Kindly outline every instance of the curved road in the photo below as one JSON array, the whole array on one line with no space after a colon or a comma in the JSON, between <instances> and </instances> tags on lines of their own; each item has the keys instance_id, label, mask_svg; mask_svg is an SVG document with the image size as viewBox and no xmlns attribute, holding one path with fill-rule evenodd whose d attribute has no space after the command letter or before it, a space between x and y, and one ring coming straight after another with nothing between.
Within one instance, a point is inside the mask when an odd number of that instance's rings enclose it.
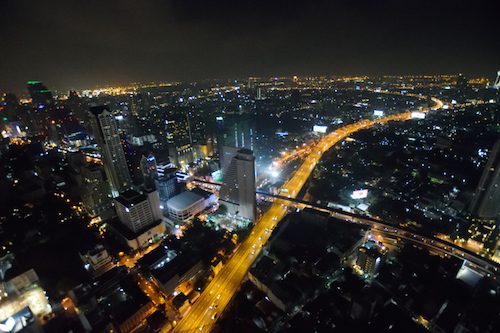
<instances>
[{"instance_id":1,"label":"curved road","mask_svg":"<svg viewBox=\"0 0 500 333\"><path fill-rule=\"evenodd\" d=\"M278 199L273 204L263 215L253 228L251 233L246 240L241 243L237 250L211 282L181 321L175 327L172 332L209 332L214 326L216 321L235 295L263 245L267 242L272 230L287 213L287 206L283 200ZM324 153L337 143L357 131L393 121L405 121L411 119L411 111L406 112L377 119L363 120L340 128L324 136L318 143L287 183L282 186L282 193L291 198L295 198L310 176L314 168ZM440 109L443 104L440 100L433 98L435 105L432 110ZM414 96L423 100L426 96Z\"/></svg>"}]
</instances>

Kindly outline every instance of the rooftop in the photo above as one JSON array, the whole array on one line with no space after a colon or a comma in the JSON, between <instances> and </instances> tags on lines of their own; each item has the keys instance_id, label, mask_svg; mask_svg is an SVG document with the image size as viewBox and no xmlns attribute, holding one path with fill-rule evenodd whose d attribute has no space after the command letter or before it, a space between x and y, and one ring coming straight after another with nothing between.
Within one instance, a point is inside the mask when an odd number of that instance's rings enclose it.
<instances>
[{"instance_id":1,"label":"rooftop","mask_svg":"<svg viewBox=\"0 0 500 333\"><path fill-rule=\"evenodd\" d=\"M104 105L100 105L102 106L98 106L90 107L90 112L95 115L97 116L97 115L101 114L105 111L110 111L108 106Z\"/></svg>"},{"instance_id":2,"label":"rooftop","mask_svg":"<svg viewBox=\"0 0 500 333\"><path fill-rule=\"evenodd\" d=\"M204 199L204 197L192 191L185 191L173 197L167 201L167 206L172 209L179 211L185 210L200 201Z\"/></svg>"},{"instance_id":3,"label":"rooftop","mask_svg":"<svg viewBox=\"0 0 500 333\"><path fill-rule=\"evenodd\" d=\"M146 200L148 200L147 199L146 195L140 193L134 190L127 190L119 195L115 200L124 206L129 207L140 203Z\"/></svg>"}]
</instances>

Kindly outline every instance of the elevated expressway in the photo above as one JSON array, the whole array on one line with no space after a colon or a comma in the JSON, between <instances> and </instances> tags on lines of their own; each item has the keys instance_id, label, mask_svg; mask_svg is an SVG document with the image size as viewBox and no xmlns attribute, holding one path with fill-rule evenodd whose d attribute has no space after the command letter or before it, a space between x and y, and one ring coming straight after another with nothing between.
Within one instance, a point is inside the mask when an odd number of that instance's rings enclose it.
<instances>
[{"instance_id":1,"label":"elevated expressway","mask_svg":"<svg viewBox=\"0 0 500 333\"><path fill-rule=\"evenodd\" d=\"M226 264L210 283L190 310L174 328L172 332L209 332L214 326L216 321L222 313L238 290L246 275L259 253L262 247L268 240L272 231L282 218L286 215L288 206L287 200L277 199L257 222L248 238L241 243L233 255ZM324 153L337 143L355 132L381 124L385 124L394 121L406 121L412 118L410 111L401 113L377 119L364 120L344 126L326 135L319 141L292 176L282 187L286 192L287 197L291 199L296 198L304 185L307 181L316 165ZM440 109L443 104L439 99L432 98L435 105L427 111ZM417 98L426 98L424 95Z\"/></svg>"}]
</instances>

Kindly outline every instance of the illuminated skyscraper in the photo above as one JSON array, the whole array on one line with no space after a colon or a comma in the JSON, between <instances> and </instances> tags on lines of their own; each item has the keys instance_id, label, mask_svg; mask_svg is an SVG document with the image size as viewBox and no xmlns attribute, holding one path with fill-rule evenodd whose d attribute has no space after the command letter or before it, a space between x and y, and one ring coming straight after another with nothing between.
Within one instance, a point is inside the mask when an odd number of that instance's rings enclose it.
<instances>
[{"instance_id":1,"label":"illuminated skyscraper","mask_svg":"<svg viewBox=\"0 0 500 333\"><path fill-rule=\"evenodd\" d=\"M115 197L120 193L130 188L132 183L120 137L116 121L112 114L107 106L98 106L90 108L92 126L95 139L100 149L106 174L111 187L113 197Z\"/></svg>"},{"instance_id":2,"label":"illuminated skyscraper","mask_svg":"<svg viewBox=\"0 0 500 333\"><path fill-rule=\"evenodd\" d=\"M238 151L229 164L224 175L224 184L220 190L220 202L228 207L228 212L235 215L254 221L256 213L256 197L255 193L256 189L255 180L255 158L251 150L243 148Z\"/></svg>"},{"instance_id":3,"label":"illuminated skyscraper","mask_svg":"<svg viewBox=\"0 0 500 333\"><path fill-rule=\"evenodd\" d=\"M493 147L489 155L489 157L473 198L471 203L470 210L471 214L475 217L493 220L498 218L500 214L500 140L498 140Z\"/></svg>"}]
</instances>

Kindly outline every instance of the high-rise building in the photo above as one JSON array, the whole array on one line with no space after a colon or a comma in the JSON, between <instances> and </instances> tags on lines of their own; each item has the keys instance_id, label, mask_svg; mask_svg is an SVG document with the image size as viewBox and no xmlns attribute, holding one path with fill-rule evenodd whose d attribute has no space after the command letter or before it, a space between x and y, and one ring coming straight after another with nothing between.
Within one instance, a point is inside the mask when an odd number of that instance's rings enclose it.
<instances>
[{"instance_id":1,"label":"high-rise building","mask_svg":"<svg viewBox=\"0 0 500 333\"><path fill-rule=\"evenodd\" d=\"M157 167L156 158L151 154L150 154L146 156L142 155L140 162L140 167L141 171L144 181L144 185L149 188L155 187L154 186L154 181L158 174L157 173Z\"/></svg>"},{"instance_id":2,"label":"high-rise building","mask_svg":"<svg viewBox=\"0 0 500 333\"><path fill-rule=\"evenodd\" d=\"M219 157L220 161L220 170L222 171L223 175L227 172L227 170L233 159L237 154L240 149L240 148L235 147L231 146L223 146L221 150L221 153Z\"/></svg>"},{"instance_id":3,"label":"high-rise building","mask_svg":"<svg viewBox=\"0 0 500 333\"><path fill-rule=\"evenodd\" d=\"M470 212L474 217L482 219L493 220L498 219L500 212L500 139L494 145L489 155L489 157L478 185L471 202L470 208Z\"/></svg>"},{"instance_id":4,"label":"high-rise building","mask_svg":"<svg viewBox=\"0 0 500 333\"><path fill-rule=\"evenodd\" d=\"M183 167L190 163L194 162L194 150L190 143L180 146L176 146L172 144L169 144L168 147L169 158L172 163L177 166Z\"/></svg>"},{"instance_id":5,"label":"high-rise building","mask_svg":"<svg viewBox=\"0 0 500 333\"><path fill-rule=\"evenodd\" d=\"M159 192L160 200L163 204L164 207L166 207L166 202L175 195L177 194L177 178L176 174L177 170L176 168L166 167L167 168L162 168L158 170L158 176L155 180L155 189Z\"/></svg>"},{"instance_id":6,"label":"high-rise building","mask_svg":"<svg viewBox=\"0 0 500 333\"><path fill-rule=\"evenodd\" d=\"M42 82L38 81L28 81L27 84L29 93L32 100L32 103L38 106L45 106L53 104L54 100L51 92Z\"/></svg>"},{"instance_id":7,"label":"high-rise building","mask_svg":"<svg viewBox=\"0 0 500 333\"><path fill-rule=\"evenodd\" d=\"M132 232L138 232L164 218L160 208L160 202L158 192L154 190L147 190L142 194L134 190L129 190L122 193L118 197L114 199L114 203L119 220L123 224Z\"/></svg>"},{"instance_id":8,"label":"high-rise building","mask_svg":"<svg viewBox=\"0 0 500 333\"><path fill-rule=\"evenodd\" d=\"M94 216L101 214L103 212L111 209L111 200L109 196L109 186L106 180L103 168L101 165L95 164L90 164L81 168L82 184L82 189L81 194L83 206L89 215Z\"/></svg>"},{"instance_id":9,"label":"high-rise building","mask_svg":"<svg viewBox=\"0 0 500 333\"><path fill-rule=\"evenodd\" d=\"M74 116L78 119L79 123L84 126L89 125L89 115L86 107L84 101L80 97L76 91L69 91L69 94L65 104L69 109Z\"/></svg>"},{"instance_id":10,"label":"high-rise building","mask_svg":"<svg viewBox=\"0 0 500 333\"><path fill-rule=\"evenodd\" d=\"M380 253L377 249L372 247L363 246L358 249L358 252L356 264L360 267L364 274L371 276L375 275L380 264L382 255Z\"/></svg>"},{"instance_id":11,"label":"high-rise building","mask_svg":"<svg viewBox=\"0 0 500 333\"><path fill-rule=\"evenodd\" d=\"M255 193L256 189L255 180L255 158L251 150L244 148L239 150L231 160L224 174L224 184L220 190L220 202L227 206L229 213L254 221L256 216L256 197Z\"/></svg>"},{"instance_id":12,"label":"high-rise building","mask_svg":"<svg viewBox=\"0 0 500 333\"><path fill-rule=\"evenodd\" d=\"M264 99L262 89L263 88L259 87L258 86L256 96L256 100L262 100Z\"/></svg>"},{"instance_id":13,"label":"high-rise building","mask_svg":"<svg viewBox=\"0 0 500 333\"><path fill-rule=\"evenodd\" d=\"M126 160L119 133L117 124L115 119L107 106L98 106L90 108L92 127L95 139L100 149L106 174L111 187L113 197L115 197L120 193L130 188L132 182Z\"/></svg>"}]
</instances>

